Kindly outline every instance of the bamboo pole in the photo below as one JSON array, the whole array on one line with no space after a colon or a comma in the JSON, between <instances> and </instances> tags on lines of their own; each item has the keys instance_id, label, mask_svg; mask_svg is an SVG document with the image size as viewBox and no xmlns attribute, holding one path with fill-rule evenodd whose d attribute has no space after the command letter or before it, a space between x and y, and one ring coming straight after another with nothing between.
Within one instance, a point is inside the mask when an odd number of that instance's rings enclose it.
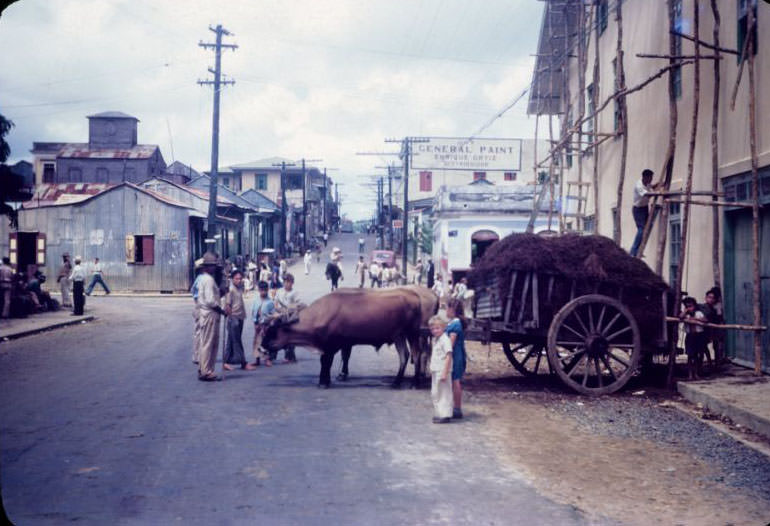
<instances>
[{"instance_id":1,"label":"bamboo pole","mask_svg":"<svg viewBox=\"0 0 770 526\"><path fill-rule=\"evenodd\" d=\"M712 183L713 201L716 203L719 185L718 164L718 124L720 96L720 62L716 59L713 64L714 70L712 113L711 145L712 149ZM721 285L721 273L719 253L720 243L720 225L719 221L720 213L716 205L712 211L712 267L714 284ZM716 56L720 56L720 27L721 19L716 0L710 0L711 8L714 21L713 34L714 48L716 52Z\"/></svg>"},{"instance_id":2,"label":"bamboo pole","mask_svg":"<svg viewBox=\"0 0 770 526\"><path fill-rule=\"evenodd\" d=\"M725 48L720 47L716 39L713 45L703 41L699 41L700 45L713 50L724 53L732 54L737 56L740 53L736 50ZM693 37L684 33L673 31L672 30L671 34L685 39L690 41L694 41Z\"/></svg>"},{"instance_id":3,"label":"bamboo pole","mask_svg":"<svg viewBox=\"0 0 770 526\"><path fill-rule=\"evenodd\" d=\"M711 328L739 330L754 331L765 331L769 327L760 325L758 326L754 325L736 324L717 324L705 322L701 322L693 319L683 319L672 316L666 316L665 318L667 322L684 323L694 325L698 325Z\"/></svg>"},{"instance_id":4,"label":"bamboo pole","mask_svg":"<svg viewBox=\"0 0 770 526\"><path fill-rule=\"evenodd\" d=\"M550 232L551 228L555 205L554 185L553 181L554 173L554 169L553 156L549 166L549 182L548 180L550 196L548 219L548 229ZM549 114L548 118L549 132L549 145L553 145L553 115Z\"/></svg>"},{"instance_id":5,"label":"bamboo pole","mask_svg":"<svg viewBox=\"0 0 770 526\"><path fill-rule=\"evenodd\" d=\"M586 32L585 7L581 1L578 11L578 70L578 118L575 126L578 130L578 142L583 141L583 134L582 129L585 116L585 71L587 63L586 52L586 40L590 37L590 33L584 37ZM583 205L583 200L578 198L576 214L576 229L580 231L584 230ZM583 183L583 156L582 147L578 144L577 152L578 162L578 183Z\"/></svg>"},{"instance_id":6,"label":"bamboo pole","mask_svg":"<svg viewBox=\"0 0 770 526\"><path fill-rule=\"evenodd\" d=\"M599 169L600 155L598 145L596 142L596 134L593 137L593 168L592 173L594 217L592 224L592 233L597 235L600 221L599 198ZM594 0L593 11L593 19L595 23L594 51L594 55L593 77L592 81L593 87L592 93L593 103L593 108L597 107L599 87L600 71L599 48L599 4L599 0ZM599 116L598 112L594 112L593 125L593 132L598 134L599 126Z\"/></svg>"},{"instance_id":7,"label":"bamboo pole","mask_svg":"<svg viewBox=\"0 0 770 526\"><path fill-rule=\"evenodd\" d=\"M668 203L685 203L689 202L691 204L707 206L712 206L716 208L723 206L726 207L734 207L738 208L742 207L751 208L754 206L752 202L724 201L715 200L707 201L702 201L694 199L665 199L664 201Z\"/></svg>"},{"instance_id":8,"label":"bamboo pole","mask_svg":"<svg viewBox=\"0 0 770 526\"><path fill-rule=\"evenodd\" d=\"M735 84L734 83L730 106L731 110L735 109L736 100L741 80L747 53L751 49L753 49L753 35L754 27L750 25L747 29L743 47L741 51L740 58L741 58ZM753 20L753 12L751 17ZM750 6L750 2L747 4Z\"/></svg>"},{"instance_id":9,"label":"bamboo pole","mask_svg":"<svg viewBox=\"0 0 770 526\"><path fill-rule=\"evenodd\" d=\"M620 121L618 131L621 135L622 142L621 147L620 171L617 188L616 207L616 212L613 219L613 239L619 246L622 239L622 229L621 224L623 205L623 193L626 171L628 144L627 108L625 95L618 98L620 114L619 117ZM616 71L617 79L616 92L622 92L626 89L623 57L624 53L622 48L623 40L622 1L618 1L616 8L617 36L616 59Z\"/></svg>"},{"instance_id":10,"label":"bamboo pole","mask_svg":"<svg viewBox=\"0 0 770 526\"><path fill-rule=\"evenodd\" d=\"M663 170L663 187L664 191L670 190L676 147L676 132L678 117L678 111L675 93L673 70L668 76L669 114L669 143ZM658 243L656 249L656 273L662 276L663 259L665 252L666 241L668 226L668 206L662 206L659 228ZM676 359L676 345L673 339L669 342L669 365L667 382L670 386L673 377L673 371ZM653 212L648 218L643 237L642 245L639 250L638 255L643 254L645 242L649 234L656 215L655 208L657 197L653 197ZM668 9L669 29L673 32L675 25L674 0L667 0ZM671 56L676 55L676 44L674 35L669 36L669 48ZM675 293L675 308L679 309L679 301L681 290L677 289ZM676 59L669 59L670 66L676 66Z\"/></svg>"},{"instance_id":11,"label":"bamboo pole","mask_svg":"<svg viewBox=\"0 0 770 526\"><path fill-rule=\"evenodd\" d=\"M698 126L700 95L700 52L699 37L700 11L698 2L694 2L693 9L694 50L695 58L693 77L693 108L688 155L687 173L685 185L685 196L682 217L680 259L677 270L675 289L675 305L680 305L683 279L687 262L684 256L687 252L689 239L689 231L692 184L693 186L694 164ZM669 361L668 384L673 385L674 361Z\"/></svg>"},{"instance_id":12,"label":"bamboo pole","mask_svg":"<svg viewBox=\"0 0 770 526\"><path fill-rule=\"evenodd\" d=\"M677 55L653 54L637 53L635 57L642 58L671 59L680 60L692 60L696 58L694 55ZM702 60L707 59L720 60L724 57L717 55L708 55L704 56L700 56L699 59Z\"/></svg>"},{"instance_id":13,"label":"bamboo pole","mask_svg":"<svg viewBox=\"0 0 770 526\"><path fill-rule=\"evenodd\" d=\"M753 322L755 326L761 325L761 286L760 263L760 234L759 229L760 217L759 194L758 158L756 142L756 108L754 62L754 48L752 34L755 29L754 11L752 3L748 2L747 28L746 33L749 41L748 54L745 58L748 62L749 90L749 122L752 180L752 256L753 278ZM754 372L757 376L762 374L761 367L762 340L760 330L754 332Z\"/></svg>"}]
</instances>

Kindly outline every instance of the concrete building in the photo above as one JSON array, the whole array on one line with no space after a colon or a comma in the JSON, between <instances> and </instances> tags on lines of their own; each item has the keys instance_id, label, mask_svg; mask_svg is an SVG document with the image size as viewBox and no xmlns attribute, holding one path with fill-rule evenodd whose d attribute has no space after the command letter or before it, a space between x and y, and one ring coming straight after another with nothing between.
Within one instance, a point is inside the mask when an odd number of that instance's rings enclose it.
<instances>
[{"instance_id":1,"label":"concrete building","mask_svg":"<svg viewBox=\"0 0 770 526\"><path fill-rule=\"evenodd\" d=\"M122 182L140 183L154 177L160 176L167 168L158 145L145 145L137 143L138 119L120 112L110 111L89 116L89 137L87 143L63 143L37 142L33 143L34 166L36 183L109 183L114 184Z\"/></svg>"},{"instance_id":2,"label":"concrete building","mask_svg":"<svg viewBox=\"0 0 770 526\"><path fill-rule=\"evenodd\" d=\"M490 244L512 233L526 231L532 212L537 192L536 186L521 184L499 186L487 181L480 180L473 183L460 186L441 186L435 198L431 216L433 234L432 257L438 273L455 281L465 274L476 260L481 257ZM549 230L548 203L541 202L540 212L534 224L534 232L538 233Z\"/></svg>"},{"instance_id":3,"label":"concrete building","mask_svg":"<svg viewBox=\"0 0 770 526\"><path fill-rule=\"evenodd\" d=\"M75 184L38 185L35 196L19 212L19 228L11 230L5 221L0 222L0 252L9 254L13 266L21 271L30 263L38 264L48 279L49 287L55 288L55 279L64 253L82 257L87 271L96 256L100 258L108 285L115 290L150 291L186 291L190 288L194 257L191 242L201 214L185 204L147 189L129 183L114 184Z\"/></svg>"},{"instance_id":4,"label":"concrete building","mask_svg":"<svg viewBox=\"0 0 770 526\"><path fill-rule=\"evenodd\" d=\"M695 106L693 61L694 41L671 33L679 58L672 69L626 97L628 145L624 185L619 186L623 154L623 124L619 103L610 99L619 85L617 7L622 6L623 31L622 52L626 87L637 87L669 65L670 44L667 2L629 0L620 3L603 0L595 4L548 1L545 6L528 112L548 119L552 115L565 146L560 152L565 181L590 182L586 206L586 227L612 238L616 219L621 233L620 244L629 249L636 231L631 212L633 188L644 168L651 168L661 178L669 142L668 79L672 82L677 108L676 144L671 191L682 191L686 182L692 121ZM720 2L720 47L734 52L720 52L720 60L701 60L699 117L695 142L693 191L712 193L712 153L716 151L718 188L725 201L747 201L751 199L748 74L744 70L734 109L729 102L741 67L736 55L744 48L749 5L753 5L756 16L755 45L757 144L760 178L762 236L761 275L770 275L770 243L766 236L770 229L770 120L761 117L770 114L770 99L763 95L770 87L770 53L763 40L770 34L770 13L761 2L743 0L739 2ZM715 282L712 260L714 214L721 234L717 245L727 319L732 323L752 324L751 208L691 206L688 249L681 251L683 204L669 201L667 222L661 226L667 235L663 260L657 261L656 250L662 231L656 223L643 258L653 268L660 267L663 278L673 283L680 264L684 266L683 290L700 299ZM674 27L681 33L693 35L695 6L699 6L699 40L712 44L715 19L709 3L695 0L674 0ZM731 331L728 336L728 350L738 362L752 362L752 333ZM718 145L712 147L713 94L719 94ZM769 367L770 332L763 333L765 371ZM606 109L573 131L580 117L592 114L607 101ZM770 288L763 282L764 325L770 300ZM715 50L700 46L701 55L714 56ZM714 84L715 63L720 67L720 83ZM597 162L598 186L591 182ZM593 146L594 136L601 144ZM577 58L585 56L582 66Z\"/></svg>"}]
</instances>

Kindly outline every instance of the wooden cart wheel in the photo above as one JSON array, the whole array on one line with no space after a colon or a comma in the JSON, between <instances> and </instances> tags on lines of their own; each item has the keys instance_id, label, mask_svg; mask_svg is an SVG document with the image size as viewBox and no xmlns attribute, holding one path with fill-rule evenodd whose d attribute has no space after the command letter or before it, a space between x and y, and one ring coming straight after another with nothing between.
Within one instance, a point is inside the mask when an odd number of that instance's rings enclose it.
<instances>
[{"instance_id":1,"label":"wooden cart wheel","mask_svg":"<svg viewBox=\"0 0 770 526\"><path fill-rule=\"evenodd\" d=\"M616 299L598 294L577 297L562 307L554 317L548 330L547 353L552 367L565 384L582 394L593 395L609 394L623 387L637 369L641 353L641 345L638 325L628 308Z\"/></svg>"},{"instance_id":2,"label":"wooden cart wheel","mask_svg":"<svg viewBox=\"0 0 770 526\"><path fill-rule=\"evenodd\" d=\"M525 376L534 376L547 370L551 375L553 372L545 350L545 345L541 344L524 344L518 343L512 344L508 342L503 342L503 350L505 355L516 370Z\"/></svg>"}]
</instances>

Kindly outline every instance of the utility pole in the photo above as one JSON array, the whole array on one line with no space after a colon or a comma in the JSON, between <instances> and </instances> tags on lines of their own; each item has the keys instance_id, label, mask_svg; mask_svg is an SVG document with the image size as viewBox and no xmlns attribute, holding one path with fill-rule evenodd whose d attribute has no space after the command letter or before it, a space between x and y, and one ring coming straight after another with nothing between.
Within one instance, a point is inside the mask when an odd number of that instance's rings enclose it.
<instances>
[{"instance_id":1,"label":"utility pole","mask_svg":"<svg viewBox=\"0 0 770 526\"><path fill-rule=\"evenodd\" d=\"M302 173L302 209L303 217L302 240L302 253L307 249L307 221L306 198L306 162L321 162L321 159L313 159L307 160L304 158L301 159Z\"/></svg>"},{"instance_id":2,"label":"utility pole","mask_svg":"<svg viewBox=\"0 0 770 526\"><path fill-rule=\"evenodd\" d=\"M327 193L328 189L327 182L327 170L325 166L323 175L324 179L323 205L322 210L322 221L323 231L325 235L327 232L327 200L328 198Z\"/></svg>"},{"instance_id":3,"label":"utility pole","mask_svg":"<svg viewBox=\"0 0 770 526\"><path fill-rule=\"evenodd\" d=\"M199 42L199 46L205 49L215 49L215 69L208 67L208 71L214 75L214 80L198 80L198 85L213 85L214 89L211 160L209 198L208 223L206 235L206 243L214 244L217 235L216 220L217 198L218 172L219 124L220 92L223 86L236 84L234 80L223 80L221 72L221 48L236 50L238 46L233 44L222 44L222 36L235 36L219 24L214 28L209 25L209 29L216 34L216 43L209 43Z\"/></svg>"},{"instance_id":4,"label":"utility pole","mask_svg":"<svg viewBox=\"0 0 770 526\"><path fill-rule=\"evenodd\" d=\"M393 228L392 223L393 219L392 208L392 168L390 165L388 168L388 220L389 242L389 249L393 251Z\"/></svg>"},{"instance_id":5,"label":"utility pole","mask_svg":"<svg viewBox=\"0 0 770 526\"><path fill-rule=\"evenodd\" d=\"M429 142L428 138L406 137L403 139L386 139L385 142L392 143L401 143L401 156L403 160L404 172L404 180L403 184L404 192L402 230L402 270L406 276L407 271L407 252L408 230L408 187L409 165L412 152L411 147L413 143L420 143Z\"/></svg>"},{"instance_id":6,"label":"utility pole","mask_svg":"<svg viewBox=\"0 0 770 526\"><path fill-rule=\"evenodd\" d=\"M273 166L281 168L280 181L281 203L281 209L280 242L279 253L281 257L286 257L287 232L286 231L287 210L286 195L286 166L295 166L294 163L287 163L283 160L281 163L271 165Z\"/></svg>"}]
</instances>

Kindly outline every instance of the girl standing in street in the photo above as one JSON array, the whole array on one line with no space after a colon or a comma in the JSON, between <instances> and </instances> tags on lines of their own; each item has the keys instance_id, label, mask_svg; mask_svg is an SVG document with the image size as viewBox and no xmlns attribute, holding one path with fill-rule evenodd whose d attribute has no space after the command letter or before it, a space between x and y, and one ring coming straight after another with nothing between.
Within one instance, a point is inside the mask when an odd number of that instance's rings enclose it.
<instances>
[{"instance_id":1,"label":"girl standing in street","mask_svg":"<svg viewBox=\"0 0 770 526\"><path fill-rule=\"evenodd\" d=\"M451 342L453 359L452 372L453 412L452 417L458 419L463 418L462 409L462 388L461 381L465 371L466 365L466 356L464 340L464 330L467 324L464 315L464 311L462 302L455 299L451 299L447 307L447 316L451 320L446 329L446 332Z\"/></svg>"}]
</instances>

